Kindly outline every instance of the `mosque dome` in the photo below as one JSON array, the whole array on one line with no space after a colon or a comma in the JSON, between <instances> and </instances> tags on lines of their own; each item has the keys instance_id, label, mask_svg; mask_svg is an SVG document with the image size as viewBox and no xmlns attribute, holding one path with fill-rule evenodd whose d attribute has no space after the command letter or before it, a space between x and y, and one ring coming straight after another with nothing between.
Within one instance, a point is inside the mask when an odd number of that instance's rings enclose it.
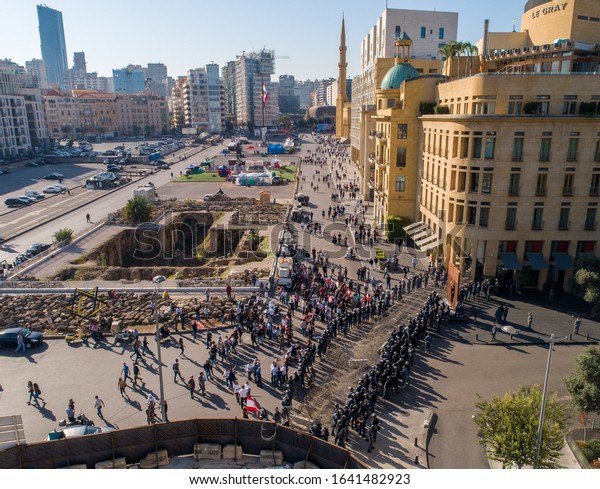
<instances>
[{"instance_id":1,"label":"mosque dome","mask_svg":"<svg viewBox=\"0 0 600 489\"><path fill-rule=\"evenodd\" d=\"M412 79L420 76L416 69L409 63L396 63L385 75L381 84L381 89L383 90L398 89L404 81Z\"/></svg>"}]
</instances>

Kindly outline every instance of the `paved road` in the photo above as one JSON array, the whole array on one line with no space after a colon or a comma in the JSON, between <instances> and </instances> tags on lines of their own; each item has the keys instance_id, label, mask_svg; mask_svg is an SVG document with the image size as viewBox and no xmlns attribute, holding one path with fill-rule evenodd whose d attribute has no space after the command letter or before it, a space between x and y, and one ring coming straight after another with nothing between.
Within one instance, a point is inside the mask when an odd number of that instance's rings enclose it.
<instances>
[{"instance_id":1,"label":"paved road","mask_svg":"<svg viewBox=\"0 0 600 489\"><path fill-rule=\"evenodd\" d=\"M70 195L60 195L8 214L0 218L0 235L7 236L15 234L12 230L15 225L18 229L23 230L32 223L36 225L31 230L15 239L4 242L0 247L0 261L5 260L11 263L17 255L24 252L31 244L38 243L51 242L55 230L65 227L71 228L76 236L93 227L94 222L103 220L109 213L123 207L132 196L133 186L127 186L111 192L99 190L80 190ZM200 162L207 156L217 155L218 147L209 147L204 151L189 147L170 157L175 163L172 167L172 172L184 171L186 165L192 162ZM79 185L86 174L77 164L76 166L68 166L66 170L60 170L71 180L65 180L65 184L75 183ZM164 171L139 179L140 184L152 181L158 188L170 181L170 171ZM30 188L30 179L24 178L20 185L17 180L13 180L13 187ZM49 172L45 166L41 168L27 168L19 171L39 171L40 175ZM49 218L59 214L63 214L58 222L43 223ZM195 154L184 161L179 162L179 155ZM103 198L83 205L81 199L88 202L103 194ZM85 216L89 212L93 223L86 223ZM47 215L47 208L52 212ZM90 170L87 174L94 174Z\"/></svg>"}]
</instances>

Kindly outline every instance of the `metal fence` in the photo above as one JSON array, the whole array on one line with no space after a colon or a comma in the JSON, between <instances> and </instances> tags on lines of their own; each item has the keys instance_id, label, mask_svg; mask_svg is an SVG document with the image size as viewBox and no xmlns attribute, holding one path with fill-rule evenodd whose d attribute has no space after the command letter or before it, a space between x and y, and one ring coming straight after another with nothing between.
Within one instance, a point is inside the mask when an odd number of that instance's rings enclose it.
<instances>
[{"instance_id":1,"label":"metal fence","mask_svg":"<svg viewBox=\"0 0 600 489\"><path fill-rule=\"evenodd\" d=\"M286 462L293 463L306 460L323 469L362 469L366 468L345 449L323 441L306 433L271 423L242 419L193 419L116 431L96 435L16 446L0 452L0 469L42 469L63 468L82 463L92 469L96 463L124 457L129 465L137 463L149 453L158 450L166 449L170 457L192 454L195 443L231 444L242 445L244 454L259 455L261 450L281 450Z\"/></svg>"}]
</instances>

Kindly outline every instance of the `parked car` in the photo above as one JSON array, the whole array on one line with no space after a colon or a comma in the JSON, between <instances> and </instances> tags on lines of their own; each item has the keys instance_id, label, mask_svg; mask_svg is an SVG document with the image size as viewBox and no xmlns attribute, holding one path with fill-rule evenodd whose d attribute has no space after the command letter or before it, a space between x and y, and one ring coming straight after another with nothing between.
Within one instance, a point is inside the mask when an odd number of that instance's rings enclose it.
<instances>
[{"instance_id":1,"label":"parked car","mask_svg":"<svg viewBox=\"0 0 600 489\"><path fill-rule=\"evenodd\" d=\"M31 256L35 256L44 251L50 248L52 246L49 244L41 243L37 243L30 246L27 251L26 254Z\"/></svg>"},{"instance_id":2,"label":"parked car","mask_svg":"<svg viewBox=\"0 0 600 489\"><path fill-rule=\"evenodd\" d=\"M27 197L34 198L32 199L39 200L45 198L45 195L42 193L35 190L27 190L24 195Z\"/></svg>"},{"instance_id":3,"label":"parked car","mask_svg":"<svg viewBox=\"0 0 600 489\"><path fill-rule=\"evenodd\" d=\"M37 199L28 196L22 195L23 196L19 196L18 198L27 200L29 204L37 202Z\"/></svg>"},{"instance_id":4,"label":"parked car","mask_svg":"<svg viewBox=\"0 0 600 489\"><path fill-rule=\"evenodd\" d=\"M158 166L159 169L168 170L170 169L170 166L168 164L164 163Z\"/></svg>"},{"instance_id":5,"label":"parked car","mask_svg":"<svg viewBox=\"0 0 600 489\"><path fill-rule=\"evenodd\" d=\"M27 199L19 197L15 197L17 198L10 198L5 200L5 205L8 207L19 207L27 205L31 202Z\"/></svg>"},{"instance_id":6,"label":"parked car","mask_svg":"<svg viewBox=\"0 0 600 489\"><path fill-rule=\"evenodd\" d=\"M43 193L54 194L65 192L67 189L67 187L63 185L57 184L56 185L52 185L47 187L42 190Z\"/></svg>"},{"instance_id":7,"label":"parked car","mask_svg":"<svg viewBox=\"0 0 600 489\"><path fill-rule=\"evenodd\" d=\"M25 164L26 167L37 167L41 165L38 162L34 161L30 161Z\"/></svg>"},{"instance_id":8,"label":"parked car","mask_svg":"<svg viewBox=\"0 0 600 489\"><path fill-rule=\"evenodd\" d=\"M9 171L5 169L1 169L3 170L0 170L0 175L4 174L8 174L9 172Z\"/></svg>"},{"instance_id":9,"label":"parked car","mask_svg":"<svg viewBox=\"0 0 600 489\"><path fill-rule=\"evenodd\" d=\"M111 172L115 172L117 173L123 170L123 169L121 166L113 164L109 164L106 168L106 171Z\"/></svg>"},{"instance_id":10,"label":"parked car","mask_svg":"<svg viewBox=\"0 0 600 489\"><path fill-rule=\"evenodd\" d=\"M41 344L43 341L43 333L31 331L30 329L18 327L13 327L0 331L0 348L7 347L17 347L17 338L19 334L22 334L27 348Z\"/></svg>"},{"instance_id":11,"label":"parked car","mask_svg":"<svg viewBox=\"0 0 600 489\"><path fill-rule=\"evenodd\" d=\"M43 177L46 180L61 180L65 177L64 176L63 174L54 172L55 173L52 173Z\"/></svg>"}]
</instances>

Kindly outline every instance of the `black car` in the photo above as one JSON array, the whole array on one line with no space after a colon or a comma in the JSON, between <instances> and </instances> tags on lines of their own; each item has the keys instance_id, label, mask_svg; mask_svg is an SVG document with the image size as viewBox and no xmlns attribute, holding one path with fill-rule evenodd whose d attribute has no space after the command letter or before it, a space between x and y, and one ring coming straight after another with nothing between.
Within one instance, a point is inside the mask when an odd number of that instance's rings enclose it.
<instances>
[{"instance_id":1,"label":"black car","mask_svg":"<svg viewBox=\"0 0 600 489\"><path fill-rule=\"evenodd\" d=\"M26 255L33 256L35 256L51 247L51 244L37 243L32 245L31 245L26 252Z\"/></svg>"},{"instance_id":2,"label":"black car","mask_svg":"<svg viewBox=\"0 0 600 489\"><path fill-rule=\"evenodd\" d=\"M64 177L64 175L59 173L52 173L43 177L46 180L62 180Z\"/></svg>"},{"instance_id":3,"label":"black car","mask_svg":"<svg viewBox=\"0 0 600 489\"><path fill-rule=\"evenodd\" d=\"M10 198L5 200L5 205L8 207L17 207L24 206L30 204L30 200L19 197L15 197L17 198Z\"/></svg>"},{"instance_id":4,"label":"black car","mask_svg":"<svg viewBox=\"0 0 600 489\"><path fill-rule=\"evenodd\" d=\"M17 327L13 328L10 328L0 331L0 348L7 347L17 347L17 338L20 332L22 334L27 348L41 344L43 341L43 333L35 332L25 328Z\"/></svg>"}]
</instances>

